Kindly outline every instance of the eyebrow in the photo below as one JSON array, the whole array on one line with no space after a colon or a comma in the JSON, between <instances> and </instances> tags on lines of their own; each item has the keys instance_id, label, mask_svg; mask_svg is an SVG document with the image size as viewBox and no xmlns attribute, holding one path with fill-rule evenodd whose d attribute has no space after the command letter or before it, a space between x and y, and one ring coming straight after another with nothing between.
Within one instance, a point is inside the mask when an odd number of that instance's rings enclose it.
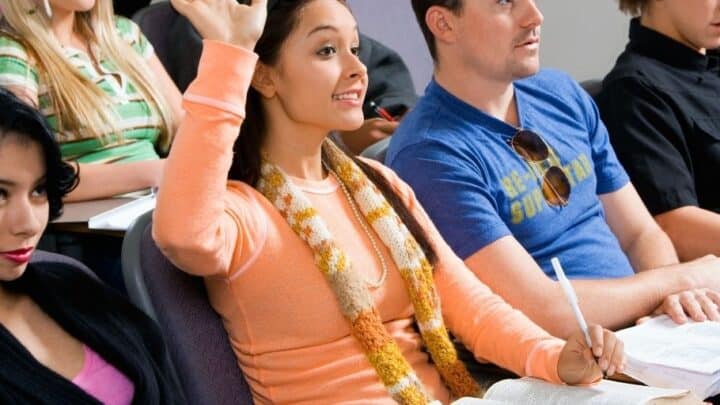
<instances>
[{"instance_id":1,"label":"eyebrow","mask_svg":"<svg viewBox=\"0 0 720 405\"><path fill-rule=\"evenodd\" d=\"M326 30L330 30L334 31L339 32L339 31L338 27L328 24L324 24L326 25L321 25L315 28L308 33L308 37L320 31ZM354 29L357 33L358 29L357 24L356 26L355 24Z\"/></svg>"},{"instance_id":2,"label":"eyebrow","mask_svg":"<svg viewBox=\"0 0 720 405\"><path fill-rule=\"evenodd\" d=\"M0 178L0 185L9 186L17 186L18 183L15 182L10 180ZM39 178L32 184L36 185L41 184L47 181L47 176L43 176Z\"/></svg>"}]
</instances>

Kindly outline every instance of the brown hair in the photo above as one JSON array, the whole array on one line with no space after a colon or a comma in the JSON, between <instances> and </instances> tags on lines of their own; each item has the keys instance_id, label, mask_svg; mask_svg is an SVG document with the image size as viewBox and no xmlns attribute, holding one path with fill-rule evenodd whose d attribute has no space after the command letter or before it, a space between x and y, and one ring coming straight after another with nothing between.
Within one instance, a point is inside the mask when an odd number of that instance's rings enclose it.
<instances>
[{"instance_id":1,"label":"brown hair","mask_svg":"<svg viewBox=\"0 0 720 405\"><path fill-rule=\"evenodd\" d=\"M256 187L260 178L261 158L261 149L264 142L267 128L265 114L259 92L250 86L246 102L246 116L240 130L240 135L234 145L234 158L229 174L230 179L242 181ZM262 63L271 66L277 63L283 43L297 25L303 8L313 0L279 0L272 3L267 18L265 29L254 50ZM415 217L410 212L390 183L381 173L355 156L348 155L383 194L420 246L431 264L436 263L437 257L426 234ZM345 0L337 0L345 5Z\"/></svg>"},{"instance_id":2,"label":"brown hair","mask_svg":"<svg viewBox=\"0 0 720 405\"><path fill-rule=\"evenodd\" d=\"M622 12L633 16L637 16L641 15L646 8L650 1L651 0L618 0L619 8Z\"/></svg>"},{"instance_id":3,"label":"brown hair","mask_svg":"<svg viewBox=\"0 0 720 405\"><path fill-rule=\"evenodd\" d=\"M457 15L462 11L463 0L412 0L412 5L415 15L428 47L430 53L434 61L437 62L436 47L434 36L427 25L425 19L428 9L433 6L439 6L448 9Z\"/></svg>"}]
</instances>

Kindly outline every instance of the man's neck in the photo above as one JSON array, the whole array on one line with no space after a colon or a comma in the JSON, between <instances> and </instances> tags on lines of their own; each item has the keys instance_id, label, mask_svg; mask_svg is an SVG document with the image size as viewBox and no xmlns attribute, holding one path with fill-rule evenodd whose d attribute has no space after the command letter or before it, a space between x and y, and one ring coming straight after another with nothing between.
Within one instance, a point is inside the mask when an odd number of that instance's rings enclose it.
<instances>
[{"instance_id":1,"label":"man's neck","mask_svg":"<svg viewBox=\"0 0 720 405\"><path fill-rule=\"evenodd\" d=\"M513 84L511 80L499 80L467 72L461 69L456 69L451 66L437 66L434 72L435 81L445 89L459 99L491 116L507 123L515 127L519 127L519 119L515 102Z\"/></svg>"},{"instance_id":2,"label":"man's neck","mask_svg":"<svg viewBox=\"0 0 720 405\"><path fill-rule=\"evenodd\" d=\"M705 48L700 48L696 45L692 43L679 32L673 25L667 15L659 10L651 10L644 13L640 18L640 24L645 27L651 29L675 40L696 51L701 54L705 55L707 51Z\"/></svg>"}]
</instances>

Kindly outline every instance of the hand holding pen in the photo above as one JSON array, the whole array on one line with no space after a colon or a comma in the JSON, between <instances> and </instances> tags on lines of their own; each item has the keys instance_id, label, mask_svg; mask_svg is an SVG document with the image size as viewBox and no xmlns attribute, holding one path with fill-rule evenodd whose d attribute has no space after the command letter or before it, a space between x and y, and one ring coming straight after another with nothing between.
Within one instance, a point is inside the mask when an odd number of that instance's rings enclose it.
<instances>
[{"instance_id":1,"label":"hand holding pen","mask_svg":"<svg viewBox=\"0 0 720 405\"><path fill-rule=\"evenodd\" d=\"M369 101L369 105L375 112L380 117L381 117L386 120L391 122L395 122L396 120L386 109L380 106L374 101Z\"/></svg>"},{"instance_id":2,"label":"hand holding pen","mask_svg":"<svg viewBox=\"0 0 720 405\"><path fill-rule=\"evenodd\" d=\"M604 329L598 325L587 326L579 306L578 299L557 258L553 258L551 261L561 287L572 309L575 318L580 329L568 338L567 342L560 355L558 363L558 375L565 383L572 384L590 383L601 379L604 375L611 376L616 372L623 372L625 365L625 358L623 344L611 331Z\"/></svg>"}]
</instances>

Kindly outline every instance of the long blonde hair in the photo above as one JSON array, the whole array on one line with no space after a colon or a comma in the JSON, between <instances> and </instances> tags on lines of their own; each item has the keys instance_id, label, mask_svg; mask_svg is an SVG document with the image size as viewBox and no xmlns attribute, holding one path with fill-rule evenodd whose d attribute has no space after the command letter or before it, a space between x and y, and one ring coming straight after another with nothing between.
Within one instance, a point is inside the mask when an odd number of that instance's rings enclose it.
<instances>
[{"instance_id":1,"label":"long blonde hair","mask_svg":"<svg viewBox=\"0 0 720 405\"><path fill-rule=\"evenodd\" d=\"M84 137L94 137L106 139L107 135L114 134L121 140L121 134L115 124L118 118L111 108L111 99L100 87L87 78L66 59L61 46L50 28L50 20L37 0L0 0L3 18L38 63L40 72L46 81L58 122L58 131L76 133ZM109 58L121 72L127 74L134 85L148 102L151 108L155 107L162 121L158 145L163 150L167 150L171 141L174 124L170 108L163 94L154 87L151 70L147 63L116 31L112 2L108 0L97 0L92 9L86 12L77 12L75 16L75 30L85 38L89 44L98 46L103 55Z\"/></svg>"}]
</instances>

